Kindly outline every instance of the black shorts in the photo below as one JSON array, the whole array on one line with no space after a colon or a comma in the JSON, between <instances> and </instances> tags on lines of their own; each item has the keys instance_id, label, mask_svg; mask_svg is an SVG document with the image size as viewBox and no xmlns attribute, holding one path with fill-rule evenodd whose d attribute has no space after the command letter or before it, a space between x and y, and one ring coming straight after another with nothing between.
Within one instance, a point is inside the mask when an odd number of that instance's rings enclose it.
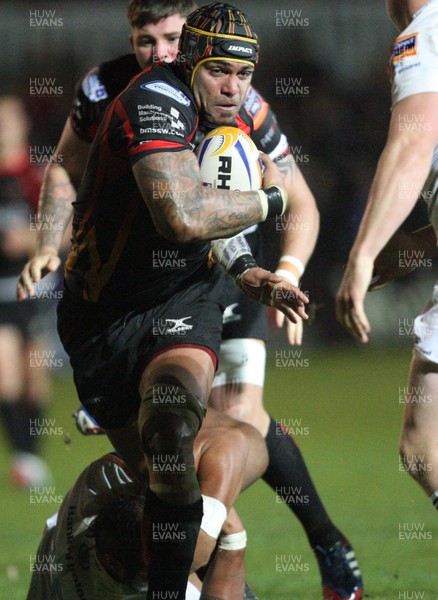
<instances>
[{"instance_id":1,"label":"black shorts","mask_svg":"<svg viewBox=\"0 0 438 600\"><path fill-rule=\"evenodd\" d=\"M124 312L106 309L76 298L66 291L58 307L58 331L73 368L74 380L80 401L104 429L123 428L132 418L137 416L140 403L139 381L146 365L157 354L172 347L184 345L204 347L217 357L219 353L222 325L222 314L225 306L223 269L217 265L167 300L149 309L137 309Z\"/></svg>"},{"instance_id":2,"label":"black shorts","mask_svg":"<svg viewBox=\"0 0 438 600\"><path fill-rule=\"evenodd\" d=\"M225 340L239 338L252 338L266 341L268 335L266 307L248 299L236 286L229 276L225 284L226 300L226 309L224 313L222 339ZM259 266L263 266L263 253L261 236L258 230L247 235L246 238L251 248L253 254Z\"/></svg>"}]
</instances>

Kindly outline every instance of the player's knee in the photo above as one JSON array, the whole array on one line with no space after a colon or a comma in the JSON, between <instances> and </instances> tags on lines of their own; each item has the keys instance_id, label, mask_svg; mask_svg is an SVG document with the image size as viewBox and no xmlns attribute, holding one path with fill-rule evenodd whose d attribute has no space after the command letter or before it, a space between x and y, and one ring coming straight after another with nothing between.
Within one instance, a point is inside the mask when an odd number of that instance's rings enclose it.
<instances>
[{"instance_id":1,"label":"player's knee","mask_svg":"<svg viewBox=\"0 0 438 600\"><path fill-rule=\"evenodd\" d=\"M162 384L156 384L146 390L141 406L139 416L139 426L143 449L147 455L175 450L182 452L191 451L195 437L201 426L205 411L201 401L187 392L184 388Z\"/></svg>"},{"instance_id":2,"label":"player's knee","mask_svg":"<svg viewBox=\"0 0 438 600\"><path fill-rule=\"evenodd\" d=\"M399 455L402 462L404 465L406 457L413 452L416 445L415 442L415 437L416 437L413 433L412 428L409 428L405 425L402 430L400 439L399 448Z\"/></svg>"},{"instance_id":3,"label":"player's knee","mask_svg":"<svg viewBox=\"0 0 438 600\"><path fill-rule=\"evenodd\" d=\"M227 446L223 453L223 459L235 467L236 463L236 459L241 459L246 465L246 469L248 466L248 459L249 455L256 456L259 467L260 474L264 471L267 466L268 460L268 456L265 442L259 431L250 424L242 422L235 422L232 427L224 427L223 435L227 442Z\"/></svg>"},{"instance_id":4,"label":"player's knee","mask_svg":"<svg viewBox=\"0 0 438 600\"><path fill-rule=\"evenodd\" d=\"M411 454L420 450L424 443L424 437L413 416L408 416L405 420L401 431L399 451L401 456Z\"/></svg>"},{"instance_id":5,"label":"player's knee","mask_svg":"<svg viewBox=\"0 0 438 600\"><path fill-rule=\"evenodd\" d=\"M438 447L435 436L432 436L416 427L405 424L403 428L400 441L399 452L400 458L405 470L409 472L415 479L422 479L432 468L432 464L436 462L438 455Z\"/></svg>"},{"instance_id":6,"label":"player's knee","mask_svg":"<svg viewBox=\"0 0 438 600\"><path fill-rule=\"evenodd\" d=\"M191 451L195 437L195 433L193 430L182 417L172 414L160 414L152 417L142 424L141 432L142 448L146 455L150 457L155 454L161 454L173 451L180 453Z\"/></svg>"},{"instance_id":7,"label":"player's knee","mask_svg":"<svg viewBox=\"0 0 438 600\"><path fill-rule=\"evenodd\" d=\"M227 447L232 455L239 455L247 450L250 441L250 437L248 434L248 430L252 430L252 427L243 422L234 422L232 427L223 427L223 433L224 437L227 441Z\"/></svg>"},{"instance_id":8,"label":"player's knee","mask_svg":"<svg viewBox=\"0 0 438 600\"><path fill-rule=\"evenodd\" d=\"M404 428L400 441L399 452L400 460L404 468L413 478L417 480L421 479L424 472L424 466L426 455L424 446L420 444L420 440L415 431L411 428Z\"/></svg>"}]
</instances>

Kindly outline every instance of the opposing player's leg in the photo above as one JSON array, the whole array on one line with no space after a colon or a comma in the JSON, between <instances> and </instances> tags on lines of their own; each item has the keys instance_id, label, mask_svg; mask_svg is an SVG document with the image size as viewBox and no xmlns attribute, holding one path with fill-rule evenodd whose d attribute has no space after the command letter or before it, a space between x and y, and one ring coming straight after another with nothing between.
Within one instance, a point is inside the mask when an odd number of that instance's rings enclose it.
<instances>
[{"instance_id":1,"label":"opposing player's leg","mask_svg":"<svg viewBox=\"0 0 438 600\"><path fill-rule=\"evenodd\" d=\"M22 349L23 343L18 331L12 326L4 325L0 327L0 410L2 417L3 425L12 449L17 452L22 451L29 451L28 447L30 441L22 427L22 420L20 412L20 398L22 394L23 386Z\"/></svg>"},{"instance_id":2,"label":"opposing player's leg","mask_svg":"<svg viewBox=\"0 0 438 600\"><path fill-rule=\"evenodd\" d=\"M32 368L30 361L30 349L38 356L42 356L42 353L38 354L39 346L36 341L31 344L23 336L23 332L11 323L0 325L0 415L9 443L14 454L14 460L11 470L11 480L16 486L42 485L50 481L50 472L45 462L38 455L38 424L42 427L43 401L47 391L47 377L46 370L42 368Z\"/></svg>"},{"instance_id":3,"label":"opposing player's leg","mask_svg":"<svg viewBox=\"0 0 438 600\"><path fill-rule=\"evenodd\" d=\"M263 478L295 514L302 524L317 558L322 578L324 597L333 599L348 598L360 599L362 595L362 583L360 573L353 549L343 534L335 527L326 511L316 490L299 449L292 437L266 411L263 405L263 388L266 352L262 341L253 339L229 339L222 342L219 368L214 381L209 401L215 408L253 425L264 435L269 455L269 464ZM307 502L297 501L296 489L300 490L299 498L305 498Z\"/></svg>"},{"instance_id":4,"label":"opposing player's leg","mask_svg":"<svg viewBox=\"0 0 438 600\"><path fill-rule=\"evenodd\" d=\"M407 471L420 485L431 498L436 508L438 508L438 364L425 359L414 353L410 369L409 381L405 401L405 406L401 436L400 451L401 457Z\"/></svg>"},{"instance_id":5,"label":"opposing player's leg","mask_svg":"<svg viewBox=\"0 0 438 600\"><path fill-rule=\"evenodd\" d=\"M196 450L195 457L198 465L197 473L204 500L204 512L203 523L195 556L195 564L204 564L211 554L210 562L202 572L203 585L201 598L242 598L245 590L245 565L246 531L232 506L240 492L259 478L267 467L267 451L263 438L257 430L248 424L234 420L210 407L202 428L196 441ZM203 549L203 557L197 550Z\"/></svg>"},{"instance_id":6,"label":"opposing player's leg","mask_svg":"<svg viewBox=\"0 0 438 600\"><path fill-rule=\"evenodd\" d=\"M400 454L407 470L431 498L434 506L438 508L438 284L435 284L431 297L423 312L414 320L414 351L410 369L409 382L405 400L406 404L401 435Z\"/></svg>"},{"instance_id":7,"label":"opposing player's leg","mask_svg":"<svg viewBox=\"0 0 438 600\"><path fill-rule=\"evenodd\" d=\"M223 526L222 531L217 544L217 548L213 560L210 565L203 580L201 600L209 600L223 598L229 599L234 598L245 598L245 559L246 533L242 523L236 511L232 507Z\"/></svg>"},{"instance_id":8,"label":"opposing player's leg","mask_svg":"<svg viewBox=\"0 0 438 600\"><path fill-rule=\"evenodd\" d=\"M230 417L210 407L202 428L197 439L197 462L199 459L198 477L204 493L220 500L229 511L240 493L257 480L265 472L268 462L267 448L263 438L254 426Z\"/></svg>"}]
</instances>

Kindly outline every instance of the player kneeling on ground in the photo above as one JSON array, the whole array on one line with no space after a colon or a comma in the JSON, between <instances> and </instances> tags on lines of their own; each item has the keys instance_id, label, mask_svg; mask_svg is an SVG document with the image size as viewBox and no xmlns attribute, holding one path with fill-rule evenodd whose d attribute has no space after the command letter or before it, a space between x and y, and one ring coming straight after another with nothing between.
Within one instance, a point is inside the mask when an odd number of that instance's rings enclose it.
<instances>
[{"instance_id":1,"label":"player kneeling on ground","mask_svg":"<svg viewBox=\"0 0 438 600\"><path fill-rule=\"evenodd\" d=\"M141 527L143 512L145 485L126 466L117 454L107 454L89 465L81 474L65 497L58 513L48 520L36 556L28 600L71 600L82 598L93 600L120 598L135 600L144 599L148 580L148 562L147 549L143 553ZM210 410L195 442L194 452L197 474L203 499L203 517L192 566L192 571L206 564L217 544L217 549L205 575L201 597L225 598L231 600L243 599L245 586L244 553L246 534L240 520L232 506L239 493L261 476L267 465L267 453L263 439L254 428ZM155 525L153 535L157 541L180 536L180 543L184 542L184 531L172 527L163 519ZM186 600L200 599L200 580L192 574L187 590Z\"/></svg>"}]
</instances>

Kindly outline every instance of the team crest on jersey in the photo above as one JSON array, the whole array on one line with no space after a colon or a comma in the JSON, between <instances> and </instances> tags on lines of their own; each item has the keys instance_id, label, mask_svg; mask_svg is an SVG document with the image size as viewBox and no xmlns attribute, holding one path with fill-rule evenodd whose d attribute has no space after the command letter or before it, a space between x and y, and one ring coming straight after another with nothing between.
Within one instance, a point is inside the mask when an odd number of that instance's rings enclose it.
<instances>
[{"instance_id":1,"label":"team crest on jersey","mask_svg":"<svg viewBox=\"0 0 438 600\"><path fill-rule=\"evenodd\" d=\"M410 35L399 38L396 39L393 49L393 62L396 63L407 57L415 56L417 53L417 38L418 34L415 33Z\"/></svg>"},{"instance_id":2,"label":"team crest on jersey","mask_svg":"<svg viewBox=\"0 0 438 600\"><path fill-rule=\"evenodd\" d=\"M189 106L191 103L188 97L184 93L165 82L161 80L157 80L151 82L140 85L140 88L146 90L155 92L169 97L186 106Z\"/></svg>"},{"instance_id":3,"label":"team crest on jersey","mask_svg":"<svg viewBox=\"0 0 438 600\"><path fill-rule=\"evenodd\" d=\"M98 102L104 99L109 98L105 87L99 79L97 73L94 72L86 76L82 83L82 89L87 98L92 102Z\"/></svg>"}]
</instances>

